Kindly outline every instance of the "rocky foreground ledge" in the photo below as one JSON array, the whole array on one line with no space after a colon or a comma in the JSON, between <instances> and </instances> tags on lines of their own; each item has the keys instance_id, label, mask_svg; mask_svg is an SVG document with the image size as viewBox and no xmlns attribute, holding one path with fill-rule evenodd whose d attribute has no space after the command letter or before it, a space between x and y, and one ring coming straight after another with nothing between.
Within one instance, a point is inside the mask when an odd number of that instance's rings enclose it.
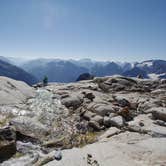
<instances>
[{"instance_id":1,"label":"rocky foreground ledge","mask_svg":"<svg viewBox=\"0 0 166 166\"><path fill-rule=\"evenodd\" d=\"M166 165L166 80L137 79L117 76L111 77L95 78L92 80L66 84L51 83L48 86L34 89L22 82L17 81L4 77L0 77L0 165L5 166L16 166L33 165L37 166L41 165L56 166L108 166L112 165L117 166L162 166Z\"/></svg>"}]
</instances>

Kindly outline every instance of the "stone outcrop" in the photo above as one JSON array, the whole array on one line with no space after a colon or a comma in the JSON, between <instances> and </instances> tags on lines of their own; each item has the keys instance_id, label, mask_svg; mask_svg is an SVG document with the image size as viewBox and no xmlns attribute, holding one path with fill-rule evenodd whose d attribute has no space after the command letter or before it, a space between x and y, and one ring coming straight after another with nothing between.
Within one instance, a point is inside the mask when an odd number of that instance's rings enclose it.
<instances>
[{"instance_id":1,"label":"stone outcrop","mask_svg":"<svg viewBox=\"0 0 166 166\"><path fill-rule=\"evenodd\" d=\"M48 134L49 128L48 128L42 124L38 121L32 118L26 117L18 117L13 119L12 119L10 123L11 125L15 127L16 131L23 135L31 137L37 139L42 140L42 138L46 137Z\"/></svg>"},{"instance_id":2,"label":"stone outcrop","mask_svg":"<svg viewBox=\"0 0 166 166\"><path fill-rule=\"evenodd\" d=\"M112 105L107 103L108 104L98 103L93 103L89 105L87 109L90 110L95 113L102 116L109 115L110 113L115 112L115 110Z\"/></svg>"},{"instance_id":3,"label":"stone outcrop","mask_svg":"<svg viewBox=\"0 0 166 166\"><path fill-rule=\"evenodd\" d=\"M80 96L76 96L74 95L72 96L66 97L61 100L62 104L69 108L69 107L73 107L74 109L79 107L81 104L83 100Z\"/></svg>"},{"instance_id":4,"label":"stone outcrop","mask_svg":"<svg viewBox=\"0 0 166 166\"><path fill-rule=\"evenodd\" d=\"M74 148L71 150L67 150L63 151L63 157L61 161L60 162L55 160L47 164L46 166L52 166L56 165L59 166L69 166L67 165L75 166L80 165L78 166L83 166L88 165L89 157L88 158L89 154L91 159L90 161L94 163L93 165L98 166L106 166L110 165L111 162L112 165L121 166L119 165L128 166L137 166L142 165L146 166L165 165L166 151L165 147L166 145L166 138L148 138L148 136L143 136L138 134L128 133L128 137L127 138L126 134L122 134L118 137L119 136L113 136L110 141L106 141L86 146L85 147L80 149L76 148ZM119 139L122 138L121 140ZM93 162L96 161L95 163Z\"/></svg>"},{"instance_id":5,"label":"stone outcrop","mask_svg":"<svg viewBox=\"0 0 166 166\"><path fill-rule=\"evenodd\" d=\"M24 103L28 98L31 98L35 96L35 91L25 83L21 81L17 81L6 77L2 77L1 75L0 80L0 90L1 88L0 95L0 105L8 105Z\"/></svg>"},{"instance_id":6,"label":"stone outcrop","mask_svg":"<svg viewBox=\"0 0 166 166\"><path fill-rule=\"evenodd\" d=\"M123 77L119 76L111 77L100 77L89 80L66 84L58 83L49 83L47 86L34 89L21 82L5 78L3 79L1 87L2 98L0 108L0 126L11 126L7 129L14 128L15 137L10 140L6 137L3 137L0 145L4 147L8 145L9 151L4 151L2 147L0 150L8 160L3 162L2 165L37 165L46 164L49 166L54 165L73 166L78 165L82 166L89 165L97 166L120 165L132 166L143 165L148 166L165 165L166 161L166 139L166 90L165 81L161 80L155 80Z\"/></svg>"}]
</instances>

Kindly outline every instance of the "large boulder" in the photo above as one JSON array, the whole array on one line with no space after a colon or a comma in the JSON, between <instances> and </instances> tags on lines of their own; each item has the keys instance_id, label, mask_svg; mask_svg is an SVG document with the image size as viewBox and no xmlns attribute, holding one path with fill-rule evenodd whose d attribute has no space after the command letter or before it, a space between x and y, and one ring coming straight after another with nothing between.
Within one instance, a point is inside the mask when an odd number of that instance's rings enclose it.
<instances>
[{"instance_id":1,"label":"large boulder","mask_svg":"<svg viewBox=\"0 0 166 166\"><path fill-rule=\"evenodd\" d=\"M105 82L108 84L116 84L117 83L124 86L131 86L138 83L137 82L135 79L133 79L128 77L124 77L117 76L110 78Z\"/></svg>"},{"instance_id":2,"label":"large boulder","mask_svg":"<svg viewBox=\"0 0 166 166\"><path fill-rule=\"evenodd\" d=\"M120 128L124 126L125 124L125 120L122 116L118 115L117 117L117 115L113 113L113 116L111 113L110 116L105 116L103 119L103 123L106 127L110 127L114 126Z\"/></svg>"},{"instance_id":3,"label":"large boulder","mask_svg":"<svg viewBox=\"0 0 166 166\"><path fill-rule=\"evenodd\" d=\"M111 119L114 119L114 117L116 117L117 115L116 113L110 113L109 116L105 116L103 120L103 123L106 127L111 127L111 126L114 126L114 124L112 124L113 122L111 121ZM116 119L116 118L115 118Z\"/></svg>"},{"instance_id":4,"label":"large boulder","mask_svg":"<svg viewBox=\"0 0 166 166\"><path fill-rule=\"evenodd\" d=\"M99 115L104 117L105 115L109 115L111 113L115 112L115 110L113 106L111 105L113 104L109 104L97 103L93 103L89 105L87 109L88 109Z\"/></svg>"},{"instance_id":5,"label":"large boulder","mask_svg":"<svg viewBox=\"0 0 166 166\"><path fill-rule=\"evenodd\" d=\"M1 128L0 131L0 162L1 162L11 157L16 153L16 135L14 129L10 127L3 127L5 128Z\"/></svg>"},{"instance_id":6,"label":"large boulder","mask_svg":"<svg viewBox=\"0 0 166 166\"><path fill-rule=\"evenodd\" d=\"M67 107L70 108L68 107L73 107L75 109L79 107L82 103L83 102L83 98L81 96L75 95L71 95L71 96L61 99L61 103Z\"/></svg>"},{"instance_id":7,"label":"large boulder","mask_svg":"<svg viewBox=\"0 0 166 166\"><path fill-rule=\"evenodd\" d=\"M111 89L115 91L125 90L123 89L128 90L132 88L130 87L137 85L137 81L135 79L124 77L116 76L112 76L114 77L107 77L104 79L98 79L100 78L93 80L96 81L98 84L99 88L106 92L110 92L108 91L111 90Z\"/></svg>"},{"instance_id":8,"label":"large boulder","mask_svg":"<svg viewBox=\"0 0 166 166\"><path fill-rule=\"evenodd\" d=\"M35 96L35 92L34 89L25 83L21 81L17 81L9 78L0 76L0 90L1 88L0 95L0 105L15 104L17 104L24 103L27 99Z\"/></svg>"},{"instance_id":9,"label":"large boulder","mask_svg":"<svg viewBox=\"0 0 166 166\"><path fill-rule=\"evenodd\" d=\"M107 116L105 116L103 120L103 124L107 127L111 127L110 118Z\"/></svg>"},{"instance_id":10,"label":"large boulder","mask_svg":"<svg viewBox=\"0 0 166 166\"><path fill-rule=\"evenodd\" d=\"M118 116L110 118L110 123L111 125L119 128L124 126L124 122L125 122L122 116Z\"/></svg>"},{"instance_id":11,"label":"large boulder","mask_svg":"<svg viewBox=\"0 0 166 166\"><path fill-rule=\"evenodd\" d=\"M47 136L49 129L45 126L42 124L37 120L33 118L21 116L16 118L15 118L11 120L10 124L14 126L17 132L25 136L31 137L37 140L42 140Z\"/></svg>"}]
</instances>

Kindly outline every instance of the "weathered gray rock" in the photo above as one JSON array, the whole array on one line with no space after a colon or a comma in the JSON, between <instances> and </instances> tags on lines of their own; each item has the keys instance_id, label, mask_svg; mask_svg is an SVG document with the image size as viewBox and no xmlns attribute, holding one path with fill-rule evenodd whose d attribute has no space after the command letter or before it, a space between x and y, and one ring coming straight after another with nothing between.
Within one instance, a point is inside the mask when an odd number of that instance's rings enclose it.
<instances>
[{"instance_id":1,"label":"weathered gray rock","mask_svg":"<svg viewBox=\"0 0 166 166\"><path fill-rule=\"evenodd\" d=\"M138 110L141 112L146 113L151 113L153 108L160 107L161 107L161 101L159 99L149 98L145 98L142 102L141 100L138 106Z\"/></svg>"},{"instance_id":2,"label":"weathered gray rock","mask_svg":"<svg viewBox=\"0 0 166 166\"><path fill-rule=\"evenodd\" d=\"M160 87L162 86L159 87L164 89L156 89L151 92L151 94L156 95L164 95L166 91L166 89L165 91L166 87L162 88L164 87Z\"/></svg>"},{"instance_id":3,"label":"weathered gray rock","mask_svg":"<svg viewBox=\"0 0 166 166\"><path fill-rule=\"evenodd\" d=\"M42 152L41 151L41 147L39 145L33 144L30 142L26 142L16 141L17 151L18 152L23 153L21 154L26 154L32 151Z\"/></svg>"},{"instance_id":4,"label":"weathered gray rock","mask_svg":"<svg viewBox=\"0 0 166 166\"><path fill-rule=\"evenodd\" d=\"M129 122L128 125L130 128L138 132L147 133L152 136L155 137L166 137L166 127L160 126L155 124L155 121L150 118L149 115L142 114L141 116L141 114L139 115L138 116L134 118L134 120Z\"/></svg>"},{"instance_id":5,"label":"weathered gray rock","mask_svg":"<svg viewBox=\"0 0 166 166\"><path fill-rule=\"evenodd\" d=\"M11 120L10 124L14 126L17 132L21 133L23 135L27 136L41 140L45 138L48 134L49 129L38 121L32 118L26 117L21 116L23 117L18 117Z\"/></svg>"},{"instance_id":6,"label":"weathered gray rock","mask_svg":"<svg viewBox=\"0 0 166 166\"><path fill-rule=\"evenodd\" d=\"M138 138L134 135L133 134L132 138L130 133L128 133L129 137L127 137L127 142L117 139L117 137L115 141L111 136L111 141L107 141L100 143L102 142L92 144L79 149L80 148L74 148L70 150L66 150L62 151L63 155L63 156L62 160L58 161L55 160L47 164L46 166L78 166L83 166L88 165L87 160L87 155L90 154L91 158L96 161L99 165L104 166L109 166L110 164L116 166L121 166L119 165L128 166L139 166L141 165L146 166L165 165L166 159L166 138L149 138L138 134ZM122 134L120 138L124 138Z\"/></svg>"},{"instance_id":7,"label":"weathered gray rock","mask_svg":"<svg viewBox=\"0 0 166 166\"><path fill-rule=\"evenodd\" d=\"M103 120L103 124L107 127L111 127L110 117L106 116L105 116Z\"/></svg>"},{"instance_id":8,"label":"weathered gray rock","mask_svg":"<svg viewBox=\"0 0 166 166\"><path fill-rule=\"evenodd\" d=\"M106 132L99 137L99 140L102 141L103 141L108 138L112 137L112 136L120 133L122 131L115 127L110 127Z\"/></svg>"},{"instance_id":9,"label":"weathered gray rock","mask_svg":"<svg viewBox=\"0 0 166 166\"><path fill-rule=\"evenodd\" d=\"M97 115L93 117L92 116L91 121L95 121L99 123L100 124L104 123L103 122L103 117L99 115Z\"/></svg>"},{"instance_id":10,"label":"weathered gray rock","mask_svg":"<svg viewBox=\"0 0 166 166\"><path fill-rule=\"evenodd\" d=\"M115 112L115 110L112 105L113 104L108 104L98 103L94 103L90 105L89 104L88 109L101 116L109 115L110 113Z\"/></svg>"},{"instance_id":11,"label":"weathered gray rock","mask_svg":"<svg viewBox=\"0 0 166 166\"><path fill-rule=\"evenodd\" d=\"M111 125L119 128L119 127L123 127L124 126L124 122L125 122L122 116L118 116L110 118L110 121Z\"/></svg>"},{"instance_id":12,"label":"weathered gray rock","mask_svg":"<svg viewBox=\"0 0 166 166\"><path fill-rule=\"evenodd\" d=\"M165 122L161 120L157 120L153 123L161 126L165 126L166 128L166 122Z\"/></svg>"},{"instance_id":13,"label":"weathered gray rock","mask_svg":"<svg viewBox=\"0 0 166 166\"><path fill-rule=\"evenodd\" d=\"M112 113L112 115L111 113L109 117L107 116L105 116L103 122L106 127L109 127L114 126L120 128L124 126L125 126L125 121L123 117L118 115L117 117L117 114Z\"/></svg>"},{"instance_id":14,"label":"weathered gray rock","mask_svg":"<svg viewBox=\"0 0 166 166\"><path fill-rule=\"evenodd\" d=\"M129 108L130 104L130 103L127 99L118 97L117 95L115 99L117 103L120 107L124 107L128 106Z\"/></svg>"},{"instance_id":15,"label":"weathered gray rock","mask_svg":"<svg viewBox=\"0 0 166 166\"><path fill-rule=\"evenodd\" d=\"M35 92L33 88L29 86L25 83L21 81L17 81L9 78L0 76L0 90L1 88L0 95L0 105L3 105L24 103L27 99L35 96Z\"/></svg>"},{"instance_id":16,"label":"weathered gray rock","mask_svg":"<svg viewBox=\"0 0 166 166\"><path fill-rule=\"evenodd\" d=\"M96 114L90 111L86 111L83 115L84 118L89 121L89 120L93 118Z\"/></svg>"},{"instance_id":17,"label":"weathered gray rock","mask_svg":"<svg viewBox=\"0 0 166 166\"><path fill-rule=\"evenodd\" d=\"M10 127L3 127L5 128L0 128L0 162L1 162L9 158L16 153L16 135L14 129Z\"/></svg>"},{"instance_id":18,"label":"weathered gray rock","mask_svg":"<svg viewBox=\"0 0 166 166\"><path fill-rule=\"evenodd\" d=\"M105 83L106 82L102 82L100 83L99 81L98 85L101 90L105 92L109 92L110 88L110 85Z\"/></svg>"},{"instance_id":19,"label":"weathered gray rock","mask_svg":"<svg viewBox=\"0 0 166 166\"><path fill-rule=\"evenodd\" d=\"M115 91L120 91L125 89L128 90L126 89L131 89L131 87L137 84L137 81L133 79L125 77L120 77L114 76L116 77L110 77L109 79L109 77L105 80L98 81L98 84L101 89L106 92L109 92L111 88L112 89Z\"/></svg>"},{"instance_id":20,"label":"weathered gray rock","mask_svg":"<svg viewBox=\"0 0 166 166\"><path fill-rule=\"evenodd\" d=\"M112 112L115 112L114 108L110 105L102 105L98 107L97 107L94 111L98 114L102 116L106 116L104 115L108 114Z\"/></svg>"},{"instance_id":21,"label":"weathered gray rock","mask_svg":"<svg viewBox=\"0 0 166 166\"><path fill-rule=\"evenodd\" d=\"M61 103L67 107L70 107L77 108L82 104L83 100L84 99L80 96L78 96L72 95L74 96L67 97L62 99L61 102Z\"/></svg>"},{"instance_id":22,"label":"weathered gray rock","mask_svg":"<svg viewBox=\"0 0 166 166\"><path fill-rule=\"evenodd\" d=\"M153 108L152 110L152 114L155 119L157 119L162 120L166 122L166 108L164 107L160 107L156 108Z\"/></svg>"}]
</instances>

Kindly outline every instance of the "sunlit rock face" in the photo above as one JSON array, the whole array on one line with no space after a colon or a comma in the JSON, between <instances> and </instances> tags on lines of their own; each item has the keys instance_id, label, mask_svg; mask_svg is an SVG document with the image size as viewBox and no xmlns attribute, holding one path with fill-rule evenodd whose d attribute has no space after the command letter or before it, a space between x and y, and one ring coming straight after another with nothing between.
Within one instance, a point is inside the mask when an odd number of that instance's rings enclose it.
<instances>
[{"instance_id":1,"label":"sunlit rock face","mask_svg":"<svg viewBox=\"0 0 166 166\"><path fill-rule=\"evenodd\" d=\"M111 163L114 165L122 165L131 166L143 165L147 166L152 165L164 165L166 162L166 121L165 117L166 113L166 80L136 79L119 76L111 77L99 77L89 80L66 84L58 83L49 83L48 86L33 89L24 83L9 79L12 85L8 85L7 78L2 79L1 90L8 94L8 98L5 95L1 96L3 102L9 98L9 101L0 105L0 127L4 130L3 126L11 126L16 136L15 141L16 150L15 154L2 163L2 165L42 165L43 163L48 165L78 166L76 165L84 166L90 164L96 166L102 165L107 166ZM18 96L13 96L14 92L13 87L17 87L15 91Z\"/></svg>"},{"instance_id":2,"label":"sunlit rock face","mask_svg":"<svg viewBox=\"0 0 166 166\"><path fill-rule=\"evenodd\" d=\"M0 76L0 90L1 88L0 95L0 105L6 105L17 104L24 103L27 99L35 96L35 91L25 83L21 81L17 81L9 78Z\"/></svg>"},{"instance_id":3,"label":"sunlit rock face","mask_svg":"<svg viewBox=\"0 0 166 166\"><path fill-rule=\"evenodd\" d=\"M0 126L3 126L7 124L11 118L16 117L14 116L27 115L32 113L27 109L27 107L26 103L28 99L35 97L36 93L36 92L33 88L29 86L25 83L21 81L17 81L6 77L0 77L0 115L1 117L0 122Z\"/></svg>"}]
</instances>

